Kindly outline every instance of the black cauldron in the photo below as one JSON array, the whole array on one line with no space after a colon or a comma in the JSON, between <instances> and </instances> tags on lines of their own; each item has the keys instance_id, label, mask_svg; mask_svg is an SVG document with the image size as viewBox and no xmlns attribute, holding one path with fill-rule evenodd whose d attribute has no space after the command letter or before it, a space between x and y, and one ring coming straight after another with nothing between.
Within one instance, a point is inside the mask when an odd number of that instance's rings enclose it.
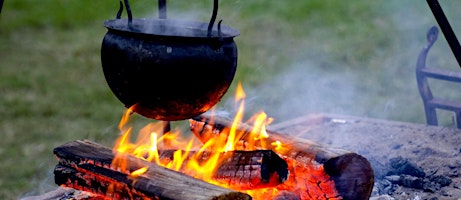
<instances>
[{"instance_id":1,"label":"black cauldron","mask_svg":"<svg viewBox=\"0 0 461 200\"><path fill-rule=\"evenodd\" d=\"M209 29L210 24L199 22L164 19L116 19L104 21L104 25L108 30L103 40L101 52L102 67L107 83L114 94L127 108L131 107L133 111L146 117L159 120L170 121L188 119L204 113L218 103L229 87L235 74L237 63L237 48L233 38L239 35L239 31L227 26L221 26L221 22L215 29Z\"/></svg>"}]
</instances>

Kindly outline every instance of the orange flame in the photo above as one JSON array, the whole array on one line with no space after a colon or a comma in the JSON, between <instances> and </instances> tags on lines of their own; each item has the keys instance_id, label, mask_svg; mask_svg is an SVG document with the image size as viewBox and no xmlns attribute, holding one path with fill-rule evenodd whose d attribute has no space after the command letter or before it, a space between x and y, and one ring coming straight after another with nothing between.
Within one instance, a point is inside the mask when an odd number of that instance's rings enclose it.
<instances>
[{"instance_id":1,"label":"orange flame","mask_svg":"<svg viewBox=\"0 0 461 200\"><path fill-rule=\"evenodd\" d=\"M226 137L218 137L208 141L201 146L197 146L198 141L194 138L181 138L184 136L178 132L171 132L163 133L163 127L161 122L155 123L150 123L140 130L135 143L130 142L130 140L133 128L128 125L129 119L133 112L132 108L128 108L122 117L119 126L121 133L114 146L114 151L116 155L113 161L112 165L125 172L127 171L127 165L126 160L123 155L129 154L141 159L158 164L164 167L178 171L182 170L194 175L194 177L209 181L215 170L209 169L215 169L219 163L219 153L236 150L236 146L243 133L237 130L238 125L242 123L245 101L244 103L245 94L242 86L239 82L235 97L235 101L238 105L238 109L232 125L230 129L230 134ZM174 153L173 159L166 163L159 162L159 153L160 145L162 140L174 141L173 147L184 150L179 150ZM268 136L265 130L265 125L272 120L267 118L266 114L263 112L249 120L255 120L254 131L255 132L254 141ZM206 151L212 149L212 153L206 161L194 159L186 159L189 157L197 157ZM134 176L139 176L147 169L140 169L130 173ZM248 144L245 149L248 150L255 150L254 144ZM187 155L188 152L195 152L195 155Z\"/></svg>"},{"instance_id":2,"label":"orange flame","mask_svg":"<svg viewBox=\"0 0 461 200\"><path fill-rule=\"evenodd\" d=\"M247 150L270 149L279 154L287 152L287 147L279 141L266 143L269 136L266 130L266 126L274 120L268 117L263 111L250 118L246 123L253 123L253 129L250 136L242 143L241 139L245 131L238 130L239 125L242 124L245 101L244 102L245 94L239 82L235 97L235 102L238 106L237 112L233 121L232 125L229 129L229 134L218 134L205 141L199 141L194 137L187 137L179 131L172 131L164 133L164 122L151 123L142 128L139 132L136 142L130 142L132 127L128 125L129 117L133 112L131 108L127 109L120 122L119 127L121 134L113 148L115 156L111 164L121 171L129 173L134 177L141 176L149 169L144 167L131 172L127 171L127 160L123 155L129 154L141 159L158 164L158 165L181 172L193 177L224 187L229 188L229 186L211 179L213 175L219 166L221 153L237 150ZM281 188L266 188L242 191L249 194L255 199L270 199L276 195ZM159 150L163 150L166 148L162 141L168 141L168 147L176 150L171 160L161 160L159 156ZM209 154L206 160L200 160L200 158L205 152Z\"/></svg>"}]
</instances>

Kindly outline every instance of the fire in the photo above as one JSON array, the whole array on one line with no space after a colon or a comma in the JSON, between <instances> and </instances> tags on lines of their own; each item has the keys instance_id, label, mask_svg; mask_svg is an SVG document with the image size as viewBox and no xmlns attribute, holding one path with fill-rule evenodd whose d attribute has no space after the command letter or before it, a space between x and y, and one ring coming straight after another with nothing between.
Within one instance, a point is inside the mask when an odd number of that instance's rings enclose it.
<instances>
[{"instance_id":1,"label":"fire","mask_svg":"<svg viewBox=\"0 0 461 200\"><path fill-rule=\"evenodd\" d=\"M237 111L231 126L228 130L229 134L218 134L211 136L205 140L192 136L187 136L179 131L172 131L164 132L164 122L151 123L142 128L139 132L135 142L130 141L133 128L128 124L130 116L133 112L130 108L123 114L119 127L121 133L114 146L113 151L115 155L112 165L123 172L127 172L134 178L140 176L150 169L145 167L132 171L126 169L127 164L124 155L129 154L146 161L153 162L163 167L178 171L198 179L227 188L241 190L238 188L232 188L229 184L220 182L212 179L219 165L223 161L221 155L226 152L230 152L238 150L252 151L255 150L271 150L279 155L283 155L290 149L280 141L270 141L265 139L269 137L265 127L274 120L268 117L264 112L258 113L249 119L245 124L252 124L253 128L249 136L243 131L237 129L242 124L245 101L245 94L239 82L235 97L235 102L237 106ZM284 185L280 187L259 188L241 191L247 193L255 199L270 199L276 196L280 191L290 187L300 188L292 185ZM171 149L175 150L171 159L162 159L160 155L162 151L167 149ZM287 163L294 169L295 163ZM297 184L292 180L290 184ZM245 141L240 140L245 137ZM204 161L203 157L207 157Z\"/></svg>"},{"instance_id":2,"label":"fire","mask_svg":"<svg viewBox=\"0 0 461 200\"><path fill-rule=\"evenodd\" d=\"M114 152L118 153L129 154L147 161L152 162L170 169L179 170L183 167L187 171L195 171L198 177L203 179L211 176L213 171L208 170L215 168L218 163L220 153L230 151L237 150L236 146L242 133L235 128L242 123L245 101L244 103L245 94L241 85L239 83L235 97L235 101L238 105L238 110L230 130L230 135L226 138L215 138L207 142L201 146L193 145L199 142L194 138L185 138L180 132L171 132L163 133L163 129L162 122L150 123L140 130L136 142L132 143L130 140L132 132L132 128L128 124L130 116L134 113L131 107L122 116L119 126L121 133L114 146ZM265 126L273 120L268 118L264 112L262 112L252 118L255 123L253 132L255 133L254 140L255 141L268 136L265 130ZM184 151L179 150L174 153L174 159L165 164L159 161L159 147L164 140L175 141L173 146ZM184 162L188 156L194 157L206 151L214 152L205 163L200 163L196 160L192 159L187 159L187 163ZM121 170L126 172L123 156L116 156L112 164ZM245 150L254 150L253 144L248 145ZM141 173L137 170L130 173L139 175ZM195 152L196 155L187 155L187 152Z\"/></svg>"}]
</instances>

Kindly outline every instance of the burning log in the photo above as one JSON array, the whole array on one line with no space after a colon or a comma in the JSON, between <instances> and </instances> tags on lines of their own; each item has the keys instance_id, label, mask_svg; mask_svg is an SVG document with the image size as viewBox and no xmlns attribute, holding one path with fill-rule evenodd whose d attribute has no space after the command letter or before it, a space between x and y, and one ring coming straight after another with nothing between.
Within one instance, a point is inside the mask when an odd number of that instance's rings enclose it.
<instances>
[{"instance_id":1,"label":"burning log","mask_svg":"<svg viewBox=\"0 0 461 200\"><path fill-rule=\"evenodd\" d=\"M183 174L134 157L129 155L124 155L127 160L126 172L120 169L116 169L111 164L114 158L114 154L111 149L89 141L83 141L77 140L55 148L53 153L57 156L59 163L54 170L55 176L55 183L59 185L87 191L111 198L120 199L196 199L200 200L223 199L252 199L249 195L207 183ZM147 167L147 171L140 175L129 175L143 167Z\"/></svg>"},{"instance_id":2,"label":"burning log","mask_svg":"<svg viewBox=\"0 0 461 200\"><path fill-rule=\"evenodd\" d=\"M285 160L284 160L271 150L258 150L256 151L233 151L220 153L218 161L219 165L213 174L211 179L232 189L239 190L244 190L273 187L285 181L288 177L288 166ZM183 152L182 155L191 155L184 160L194 159L200 163L207 162L210 158L211 152L206 151L197 153L192 151L188 152ZM159 150L160 163L167 163L173 159L173 154L178 150ZM189 175L193 176L197 172L185 170L184 165L179 171Z\"/></svg>"},{"instance_id":3,"label":"burning log","mask_svg":"<svg viewBox=\"0 0 461 200\"><path fill-rule=\"evenodd\" d=\"M276 186L276 190L285 190L298 193L301 199L349 199L353 200L364 199L369 199L374 182L374 175L370 164L367 159L355 153L341 149L323 146L308 140L290 137L290 136L266 130L268 136L256 138L252 133L253 127L246 124L239 124L235 131L239 141L237 144L241 150L249 150L249 148L264 149L269 149L276 152L289 163L290 176L284 183ZM192 133L204 143L213 138L228 138L233 123L226 119L215 116L209 116L201 115L190 120Z\"/></svg>"}]
</instances>

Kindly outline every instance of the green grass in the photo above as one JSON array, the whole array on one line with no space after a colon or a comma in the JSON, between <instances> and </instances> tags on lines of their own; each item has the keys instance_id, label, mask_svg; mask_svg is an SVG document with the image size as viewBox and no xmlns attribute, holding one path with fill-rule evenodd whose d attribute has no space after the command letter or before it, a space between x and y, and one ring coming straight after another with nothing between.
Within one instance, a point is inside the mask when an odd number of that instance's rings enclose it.
<instances>
[{"instance_id":1,"label":"green grass","mask_svg":"<svg viewBox=\"0 0 461 200\"><path fill-rule=\"evenodd\" d=\"M416 87L414 72L417 55L424 44L426 30L435 22L427 6L421 2L381 1L325 1L321 0L301 1L271 1L254 0L250 1L220 1L219 18L224 19L223 23L238 29L242 33L235 38L239 52L238 70L232 85L219 107L224 110L228 109L227 100L232 98L236 83L243 82L244 90L248 90L249 113L261 109L277 117L278 121L310 112L331 112L412 122L424 123L423 109ZM16 0L5 1L0 20L0 130L2 136L0 142L0 199L16 199L26 194L41 193L53 186L52 171L56 161L52 153L53 147L77 139L88 139L111 146L118 133L117 126L124 108L110 91L103 76L100 61L100 46L106 30L102 25L103 20L114 18L118 7L118 1L50 1ZM189 1L168 1L168 17L207 21L211 14L211 1L200 0L193 3ZM430 63L457 68L450 50L441 36L431 52ZM148 17L156 14L156 1L131 1L134 17ZM460 3L451 1L446 8L447 15L454 23L461 15L457 13ZM455 98L460 95L439 85L438 90ZM287 106L287 104L302 105L296 108ZM138 117L139 121L146 122L150 120ZM454 26L456 32L461 32L459 27ZM289 90L300 87L296 92Z\"/></svg>"}]
</instances>

